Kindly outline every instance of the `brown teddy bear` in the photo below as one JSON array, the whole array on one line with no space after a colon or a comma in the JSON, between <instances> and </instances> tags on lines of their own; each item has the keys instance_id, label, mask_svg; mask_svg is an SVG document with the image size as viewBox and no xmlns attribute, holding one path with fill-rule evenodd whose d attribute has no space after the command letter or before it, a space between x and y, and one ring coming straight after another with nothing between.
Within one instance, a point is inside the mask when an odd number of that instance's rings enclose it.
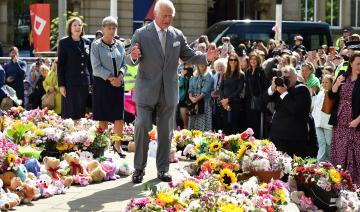
<instances>
[{"instance_id":1,"label":"brown teddy bear","mask_svg":"<svg viewBox=\"0 0 360 212\"><path fill-rule=\"evenodd\" d=\"M10 186L11 184L11 179L17 176L12 172L6 172L2 174L0 174L0 178L3 182L3 187L6 191Z\"/></svg>"},{"instance_id":2,"label":"brown teddy bear","mask_svg":"<svg viewBox=\"0 0 360 212\"><path fill-rule=\"evenodd\" d=\"M11 179L11 181L10 190L17 194L20 197L21 201L22 202L27 203L31 202L34 198L36 194L36 188L33 186L29 184L22 183L21 179L19 177L15 177Z\"/></svg>"},{"instance_id":3,"label":"brown teddy bear","mask_svg":"<svg viewBox=\"0 0 360 212\"><path fill-rule=\"evenodd\" d=\"M69 176L65 177L62 177L59 171L60 167L60 160L54 157L49 157L47 156L43 158L43 160L47 174L48 175L54 179L52 180L63 180L63 183L65 187L70 187L73 182L73 178Z\"/></svg>"},{"instance_id":4,"label":"brown teddy bear","mask_svg":"<svg viewBox=\"0 0 360 212\"><path fill-rule=\"evenodd\" d=\"M99 162L95 160L93 160L88 163L87 170L91 179L92 182L99 182L103 181L105 176L106 176L106 173L102 168Z\"/></svg>"},{"instance_id":5,"label":"brown teddy bear","mask_svg":"<svg viewBox=\"0 0 360 212\"><path fill-rule=\"evenodd\" d=\"M80 153L78 152L72 152L68 153L65 153L64 156L65 162L66 160L70 168L70 173L72 176L80 174L87 175L89 175L88 174L85 167L80 163Z\"/></svg>"}]
</instances>

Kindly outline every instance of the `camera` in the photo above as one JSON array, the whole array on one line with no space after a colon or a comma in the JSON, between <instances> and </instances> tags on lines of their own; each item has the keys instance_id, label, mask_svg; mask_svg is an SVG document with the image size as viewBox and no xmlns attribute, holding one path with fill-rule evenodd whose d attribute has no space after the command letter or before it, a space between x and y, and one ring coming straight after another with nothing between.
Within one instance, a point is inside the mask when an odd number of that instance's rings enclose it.
<instances>
[{"instance_id":1,"label":"camera","mask_svg":"<svg viewBox=\"0 0 360 212\"><path fill-rule=\"evenodd\" d=\"M185 78L189 79L192 75L193 77L193 73L194 69L192 67L188 67L183 69L186 70Z\"/></svg>"},{"instance_id":2,"label":"camera","mask_svg":"<svg viewBox=\"0 0 360 212\"><path fill-rule=\"evenodd\" d=\"M276 74L275 82L274 80L276 86L282 87L287 84L288 79L286 77L282 76L282 72L281 71L277 71Z\"/></svg>"}]
</instances>

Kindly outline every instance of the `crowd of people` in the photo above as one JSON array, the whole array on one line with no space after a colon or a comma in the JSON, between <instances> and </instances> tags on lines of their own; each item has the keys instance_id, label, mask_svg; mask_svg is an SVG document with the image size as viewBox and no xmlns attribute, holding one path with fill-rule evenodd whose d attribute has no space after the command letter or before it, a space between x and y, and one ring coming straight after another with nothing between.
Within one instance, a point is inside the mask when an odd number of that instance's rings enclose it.
<instances>
[{"instance_id":1,"label":"crowd of people","mask_svg":"<svg viewBox=\"0 0 360 212\"><path fill-rule=\"evenodd\" d=\"M357 34L348 35L348 30L344 30L344 37L340 38L337 49L323 45L317 49L310 49L302 45L303 37L299 35L295 36L293 44L278 43L270 39L266 46L261 42L255 42L251 45L241 44L235 48L228 37L222 39L223 43L219 48L221 52L220 57L213 63L207 67L199 66L192 66L183 62L179 67L179 101L178 126L190 129L222 131L226 134L240 133L248 127L253 128L256 138L270 138L276 145L278 149L286 152L291 155L316 157L320 161L329 161L341 165L350 171L355 182L360 182L358 175L360 169L359 156L360 128L359 93L360 55L360 43ZM213 45L207 41L207 37L203 35L192 44L195 50L204 52Z\"/></svg>"},{"instance_id":2,"label":"crowd of people","mask_svg":"<svg viewBox=\"0 0 360 212\"><path fill-rule=\"evenodd\" d=\"M136 146L134 182L141 182L146 161L145 153L147 149L146 140L155 114L158 126L159 140L163 150L159 150L158 166L159 178L165 181L171 181L168 171L168 161L163 161L169 151L169 132L177 127L207 131L223 131L226 135L240 133L249 127L253 129L255 138L268 138L275 143L278 149L292 155L317 157L318 161L330 161L350 171L355 182L360 183L360 77L360 51L360 36L356 34L350 35L348 29L336 43L336 48L323 45L317 49L310 49L302 44L303 36L295 35L293 45L269 39L266 46L263 42L246 42L233 47L230 37L223 37L221 46L209 42L205 34L189 45L180 31L170 26L171 22L176 10L170 1L161 0L156 9L155 21L135 32L130 49L126 50L124 44L117 39L117 19L110 17L104 17L98 39L92 42L82 37L84 33L83 22L78 18L73 18L68 21L68 37L61 39L58 46L57 58L53 60L40 58L27 69L26 63L19 59L19 50L13 46L9 51L11 59L4 67L0 66L0 86L8 85L15 90L17 98L22 100L22 105L27 109L46 107L53 109L64 118L79 120L90 110L102 129L107 129L109 121L114 123L114 134L121 136L124 117L124 78L128 66L138 66L134 97L137 113L135 124L135 134ZM159 37L159 42L152 43L147 41L150 31ZM118 142L113 145L114 150L122 157L126 156ZM0 89L1 104L9 94ZM172 73L163 70L177 68L177 72ZM90 94L92 98L92 108L88 110ZM152 46L158 43L159 48ZM177 107L177 116L174 120Z\"/></svg>"}]
</instances>

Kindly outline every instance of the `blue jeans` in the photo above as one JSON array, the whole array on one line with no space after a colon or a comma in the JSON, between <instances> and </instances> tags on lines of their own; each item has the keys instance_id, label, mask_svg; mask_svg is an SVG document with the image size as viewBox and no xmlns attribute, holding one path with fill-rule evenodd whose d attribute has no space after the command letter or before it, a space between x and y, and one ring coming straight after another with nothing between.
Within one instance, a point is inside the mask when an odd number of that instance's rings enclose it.
<instances>
[{"instance_id":1,"label":"blue jeans","mask_svg":"<svg viewBox=\"0 0 360 212\"><path fill-rule=\"evenodd\" d=\"M332 129L328 129L316 127L316 131L318 143L318 149L317 160L320 161L330 161L330 148L332 136Z\"/></svg>"}]
</instances>

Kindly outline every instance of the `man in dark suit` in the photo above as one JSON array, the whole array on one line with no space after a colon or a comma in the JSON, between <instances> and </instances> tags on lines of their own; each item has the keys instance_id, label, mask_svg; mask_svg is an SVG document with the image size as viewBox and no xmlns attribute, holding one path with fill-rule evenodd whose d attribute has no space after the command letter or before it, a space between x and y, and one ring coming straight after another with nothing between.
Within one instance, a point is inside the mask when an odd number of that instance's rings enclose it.
<instances>
[{"instance_id":1,"label":"man in dark suit","mask_svg":"<svg viewBox=\"0 0 360 212\"><path fill-rule=\"evenodd\" d=\"M300 156L305 156L309 155L310 146L309 145L309 117L311 105L311 97L309 89L303 84L297 81L297 76L296 71L293 67L287 66L282 69L283 80L284 82L282 85L274 76L271 87L268 90L269 96L276 99L275 112L273 116L271 130L271 138L278 150L286 152L291 156L295 155Z\"/></svg>"},{"instance_id":2,"label":"man in dark suit","mask_svg":"<svg viewBox=\"0 0 360 212\"><path fill-rule=\"evenodd\" d=\"M142 182L147 161L147 157L149 145L149 138L148 133L152 127L152 113L156 108L157 116L158 146L156 157L158 174L159 179L167 182L172 181L172 176L168 173L169 167L169 157L171 137L171 133L175 126L175 114L178 101L178 75L177 70L179 58L188 63L207 65L208 61L213 61L218 55L217 49L211 49L205 54L198 54L193 51L186 42L184 36L181 31L171 26L172 21L175 15L175 9L173 3L168 0L158 0L154 8L155 17L155 21L137 30L136 31L131 41L131 54L127 55L126 62L129 66L139 65L138 72L136 77L134 95L133 99L136 105L137 116L135 122L135 144L136 148L134 162L135 171L132 177L132 182L137 183Z\"/></svg>"}]
</instances>

